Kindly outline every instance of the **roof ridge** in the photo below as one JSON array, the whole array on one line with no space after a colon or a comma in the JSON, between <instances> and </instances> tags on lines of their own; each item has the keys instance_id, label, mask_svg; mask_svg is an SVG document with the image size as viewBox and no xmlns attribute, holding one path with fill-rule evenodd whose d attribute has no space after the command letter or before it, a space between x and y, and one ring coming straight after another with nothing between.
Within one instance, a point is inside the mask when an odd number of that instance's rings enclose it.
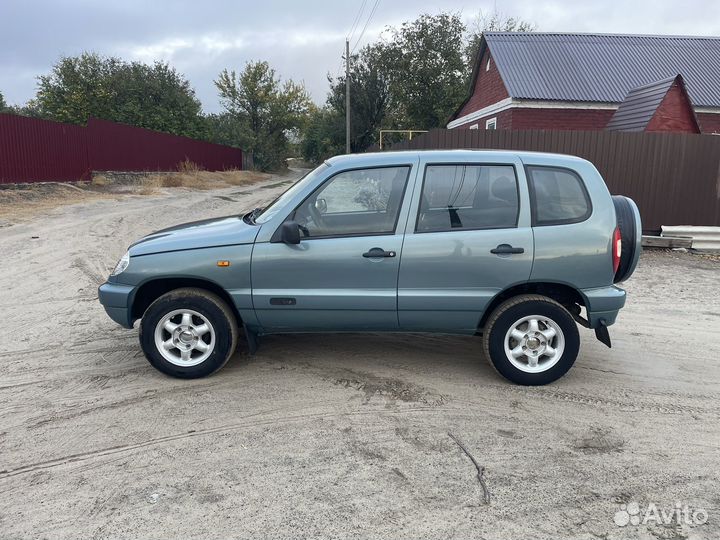
<instances>
[{"instance_id":1,"label":"roof ridge","mask_svg":"<svg viewBox=\"0 0 720 540\"><path fill-rule=\"evenodd\" d=\"M482 33L487 36L536 36L590 36L607 37L630 38L676 39L720 40L720 36L699 35L651 34L633 34L613 33L591 32L528 32L494 31L487 31Z\"/></svg>"},{"instance_id":2,"label":"roof ridge","mask_svg":"<svg viewBox=\"0 0 720 540\"><path fill-rule=\"evenodd\" d=\"M670 77L659 79L655 81L634 87L628 90L628 92L642 91L643 90L648 89L654 86L659 86L663 84L668 84L674 82L679 76L682 80L682 74L679 73Z\"/></svg>"}]
</instances>

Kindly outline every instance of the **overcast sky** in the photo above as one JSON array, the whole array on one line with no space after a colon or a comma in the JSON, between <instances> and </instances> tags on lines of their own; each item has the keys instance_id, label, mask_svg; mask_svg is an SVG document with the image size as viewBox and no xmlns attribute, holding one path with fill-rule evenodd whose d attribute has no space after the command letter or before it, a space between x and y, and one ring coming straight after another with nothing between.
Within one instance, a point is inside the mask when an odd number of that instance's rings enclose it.
<instances>
[{"instance_id":1,"label":"overcast sky","mask_svg":"<svg viewBox=\"0 0 720 540\"><path fill-rule=\"evenodd\" d=\"M147 0L0 0L0 90L11 105L23 103L34 95L36 75L47 73L60 55L74 55L87 51L150 62L157 60L167 60L188 78L208 113L220 110L213 80L224 67L240 70L248 60L268 60L281 76L304 82L316 102L323 103L327 89L326 73L336 74L341 70L344 40L364 0L317 1L313 0L264 0L251 2L236 0L185 0L170 2ZM481 9L489 13L495 7L506 16L515 16L534 22L540 31L627 33L692 35L720 35L720 0L692 0L681 2L674 0L509 0L496 2L453 0L381 0L359 45L376 40L386 25L397 25L424 12L455 11L470 19ZM367 0L352 45L354 45L376 0Z\"/></svg>"}]
</instances>

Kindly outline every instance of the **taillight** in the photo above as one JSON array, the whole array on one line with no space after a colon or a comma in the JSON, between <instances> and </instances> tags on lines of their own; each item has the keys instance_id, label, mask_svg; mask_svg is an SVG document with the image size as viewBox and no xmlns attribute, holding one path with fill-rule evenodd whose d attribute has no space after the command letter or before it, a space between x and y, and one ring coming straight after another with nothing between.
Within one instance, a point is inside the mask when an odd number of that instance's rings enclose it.
<instances>
[{"instance_id":1,"label":"taillight","mask_svg":"<svg viewBox=\"0 0 720 540\"><path fill-rule=\"evenodd\" d=\"M622 250L622 246L621 233L619 227L616 227L613 237L613 250L612 255L613 269L613 273L617 273L620 263Z\"/></svg>"}]
</instances>

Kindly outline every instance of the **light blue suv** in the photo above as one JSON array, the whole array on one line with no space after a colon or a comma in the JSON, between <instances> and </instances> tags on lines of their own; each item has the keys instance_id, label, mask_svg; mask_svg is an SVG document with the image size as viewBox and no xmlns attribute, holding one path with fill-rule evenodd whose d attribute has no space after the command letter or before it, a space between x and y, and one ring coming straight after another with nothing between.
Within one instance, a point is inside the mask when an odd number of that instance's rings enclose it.
<instances>
[{"instance_id":1,"label":"light blue suv","mask_svg":"<svg viewBox=\"0 0 720 540\"><path fill-rule=\"evenodd\" d=\"M140 343L151 364L168 375L187 378L206 376L221 368L233 353L242 333L252 355L263 334L299 332L427 332L481 335L485 357L509 380L524 385L546 384L559 378L574 364L579 348L578 324L595 330L598 339L610 346L609 331L625 301L625 292L615 285L631 276L640 255L641 223L638 209L630 199L611 196L593 164L575 157L539 153L459 150L348 155L332 158L302 178L267 207L240 215L185 224L151 234L131 246L98 294L110 318L129 329L140 318Z\"/></svg>"}]
</instances>

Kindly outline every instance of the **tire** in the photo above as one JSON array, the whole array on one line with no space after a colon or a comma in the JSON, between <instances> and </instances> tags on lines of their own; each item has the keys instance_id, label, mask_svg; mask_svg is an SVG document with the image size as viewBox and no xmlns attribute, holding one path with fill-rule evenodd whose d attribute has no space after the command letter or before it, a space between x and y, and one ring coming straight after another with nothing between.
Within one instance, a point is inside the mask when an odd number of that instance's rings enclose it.
<instances>
[{"instance_id":1,"label":"tire","mask_svg":"<svg viewBox=\"0 0 720 540\"><path fill-rule=\"evenodd\" d=\"M515 384L531 386L548 384L562 377L573 365L578 355L580 340L576 323L568 311L556 301L544 296L531 294L513 297L502 303L491 313L483 332L483 347L485 355L499 374ZM532 366L533 359L526 355L514 357L511 350L523 352L522 345L536 360L536 367ZM535 320L538 328L537 334L532 331L531 320ZM511 336L512 328L517 328L519 340ZM545 354L549 350L555 350L555 355ZM537 345L535 356L531 349ZM522 324L517 324L525 319Z\"/></svg>"},{"instance_id":2,"label":"tire","mask_svg":"<svg viewBox=\"0 0 720 540\"><path fill-rule=\"evenodd\" d=\"M141 320L139 338L144 354L152 366L170 376L187 379L204 377L213 373L223 367L235 350L238 339L238 321L229 306L217 295L202 289L192 288L182 288L168 292L153 302L145 312ZM161 346L164 341L168 346Z\"/></svg>"},{"instance_id":3,"label":"tire","mask_svg":"<svg viewBox=\"0 0 720 540\"><path fill-rule=\"evenodd\" d=\"M616 273L614 277L614 283L619 283L629 278L633 270L633 263L636 262L635 251L638 247L636 232L635 214L628 198L623 196L613 196L612 198L616 213L617 225L620 229L622 245L620 262Z\"/></svg>"}]
</instances>

